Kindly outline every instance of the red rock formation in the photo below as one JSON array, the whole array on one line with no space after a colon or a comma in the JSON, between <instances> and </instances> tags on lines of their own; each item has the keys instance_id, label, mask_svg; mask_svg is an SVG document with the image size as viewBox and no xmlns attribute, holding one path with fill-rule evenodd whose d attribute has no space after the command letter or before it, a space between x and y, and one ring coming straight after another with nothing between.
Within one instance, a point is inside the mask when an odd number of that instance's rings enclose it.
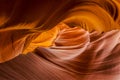
<instances>
[{"instance_id":1,"label":"red rock formation","mask_svg":"<svg viewBox=\"0 0 120 80\"><path fill-rule=\"evenodd\" d=\"M0 3L0 61L0 80L119 80L120 78L120 40L120 29L119 31L120 25L120 5L119 0L61 0L58 1L54 0L11 0L11 2L8 0L1 0Z\"/></svg>"}]
</instances>

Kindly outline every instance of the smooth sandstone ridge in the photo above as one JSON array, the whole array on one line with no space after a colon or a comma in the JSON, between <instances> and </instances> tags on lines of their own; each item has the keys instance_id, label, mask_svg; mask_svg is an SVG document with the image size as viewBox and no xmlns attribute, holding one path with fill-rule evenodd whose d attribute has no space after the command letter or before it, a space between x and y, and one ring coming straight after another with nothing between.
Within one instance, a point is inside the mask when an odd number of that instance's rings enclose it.
<instances>
[{"instance_id":1,"label":"smooth sandstone ridge","mask_svg":"<svg viewBox=\"0 0 120 80\"><path fill-rule=\"evenodd\" d=\"M10 0L0 0L0 80L120 80L120 0L57 0L59 1L53 0L14 0L8 1Z\"/></svg>"}]
</instances>

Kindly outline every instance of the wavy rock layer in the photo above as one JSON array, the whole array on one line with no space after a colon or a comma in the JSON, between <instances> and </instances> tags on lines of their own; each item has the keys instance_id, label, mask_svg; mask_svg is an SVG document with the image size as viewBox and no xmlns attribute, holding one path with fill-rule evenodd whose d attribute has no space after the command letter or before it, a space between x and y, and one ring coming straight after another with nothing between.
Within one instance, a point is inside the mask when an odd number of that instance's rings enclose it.
<instances>
[{"instance_id":1,"label":"wavy rock layer","mask_svg":"<svg viewBox=\"0 0 120 80\"><path fill-rule=\"evenodd\" d=\"M1 0L0 3L0 43L0 80L120 80L120 29L119 31L120 25L120 5L119 0L65 0L67 1L61 0L57 1L53 0L49 1L50 0L11 0L11 3L7 0Z\"/></svg>"},{"instance_id":2,"label":"wavy rock layer","mask_svg":"<svg viewBox=\"0 0 120 80\"><path fill-rule=\"evenodd\" d=\"M90 32L95 30L100 32L104 32L116 29L119 29L120 19L120 14L119 16L120 10L120 4L118 0L65 0L67 1L61 0L57 1L57 2L53 0L51 2L48 0L30 0L32 1L26 0L27 1L21 0L11 0L11 3L7 0L1 0L0 3L0 36L1 34L0 39L2 41L0 44L0 61L1 63L9 60L19 55L19 54L26 53L33 51L36 47L41 46L48 47L46 46L51 46L59 31L64 28L64 25L61 27L59 26L63 23L69 27L80 27Z\"/></svg>"},{"instance_id":3,"label":"wavy rock layer","mask_svg":"<svg viewBox=\"0 0 120 80\"><path fill-rule=\"evenodd\" d=\"M118 30L114 30L104 33L100 33L96 31L94 31L90 33L89 32L79 28L75 27L76 28L67 28L60 31L54 43L51 47L39 47L35 49L33 53L30 53L26 55L22 55L8 62L2 63L0 66L0 79L5 80L9 79L10 80L16 79L19 80L67 80L92 80L90 79L97 80L103 80L107 79L112 80L119 80L120 78L120 53L119 55L120 50L120 46L119 42L120 36L120 31Z\"/></svg>"}]
</instances>

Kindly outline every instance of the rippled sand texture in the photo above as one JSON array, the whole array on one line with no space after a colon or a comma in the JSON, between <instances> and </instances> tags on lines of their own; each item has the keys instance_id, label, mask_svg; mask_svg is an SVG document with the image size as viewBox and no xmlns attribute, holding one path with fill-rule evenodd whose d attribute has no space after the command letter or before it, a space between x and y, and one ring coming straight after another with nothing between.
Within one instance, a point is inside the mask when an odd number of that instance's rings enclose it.
<instances>
[{"instance_id":1,"label":"rippled sand texture","mask_svg":"<svg viewBox=\"0 0 120 80\"><path fill-rule=\"evenodd\" d=\"M0 58L0 80L120 80L120 29L119 31L120 25L120 0L57 0L59 1L53 0L11 0L11 2L8 0L0 0Z\"/></svg>"}]
</instances>

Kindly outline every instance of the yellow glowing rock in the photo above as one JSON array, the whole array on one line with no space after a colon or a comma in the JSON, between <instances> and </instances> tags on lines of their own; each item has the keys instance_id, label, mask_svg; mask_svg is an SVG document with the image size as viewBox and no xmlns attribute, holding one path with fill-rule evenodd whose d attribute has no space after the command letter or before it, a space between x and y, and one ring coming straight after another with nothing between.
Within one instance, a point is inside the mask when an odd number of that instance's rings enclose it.
<instances>
[{"instance_id":1,"label":"yellow glowing rock","mask_svg":"<svg viewBox=\"0 0 120 80\"><path fill-rule=\"evenodd\" d=\"M36 39L33 39L26 49L25 49L23 53L25 54L32 51L39 46L48 47L53 45L53 42L57 36L60 30L61 30L68 27L68 26L63 23L61 23L59 24L52 29L44 32L42 33L38 33L33 36L38 36L34 38Z\"/></svg>"}]
</instances>

